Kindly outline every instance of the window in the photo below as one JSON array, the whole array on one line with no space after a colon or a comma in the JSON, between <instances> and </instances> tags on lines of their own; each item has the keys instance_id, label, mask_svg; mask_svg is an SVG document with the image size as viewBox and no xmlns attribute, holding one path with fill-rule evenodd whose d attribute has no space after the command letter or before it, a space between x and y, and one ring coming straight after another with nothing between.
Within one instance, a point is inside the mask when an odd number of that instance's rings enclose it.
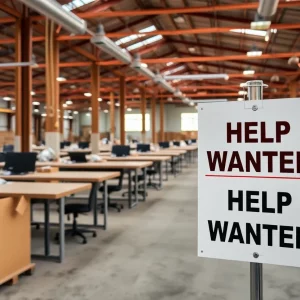
<instances>
[{"instance_id":1,"label":"window","mask_svg":"<svg viewBox=\"0 0 300 300\"><path fill-rule=\"evenodd\" d=\"M150 26L145 28L138 31L142 34L134 34L120 39L115 42L118 46L131 42L145 36L143 33L156 31L158 29L153 25ZM162 35L156 35L141 41L140 41L127 47L126 49L129 51L145 46L160 40L163 39Z\"/></svg>"},{"instance_id":2,"label":"window","mask_svg":"<svg viewBox=\"0 0 300 300\"><path fill-rule=\"evenodd\" d=\"M181 131L198 131L198 113L182 113L181 116Z\"/></svg>"},{"instance_id":3,"label":"window","mask_svg":"<svg viewBox=\"0 0 300 300\"><path fill-rule=\"evenodd\" d=\"M128 132L141 132L142 130L142 114L125 114L125 131ZM145 116L145 127L146 131L150 131L150 116L151 115L147 114Z\"/></svg>"}]
</instances>

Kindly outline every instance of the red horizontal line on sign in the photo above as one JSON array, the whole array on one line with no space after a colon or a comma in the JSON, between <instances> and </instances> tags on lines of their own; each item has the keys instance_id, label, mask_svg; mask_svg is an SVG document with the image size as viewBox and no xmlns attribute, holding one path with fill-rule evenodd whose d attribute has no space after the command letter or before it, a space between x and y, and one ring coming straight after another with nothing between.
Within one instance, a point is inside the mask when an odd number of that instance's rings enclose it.
<instances>
[{"instance_id":1,"label":"red horizontal line on sign","mask_svg":"<svg viewBox=\"0 0 300 300\"><path fill-rule=\"evenodd\" d=\"M285 179L296 180L300 180L300 177L289 177L271 176L256 176L238 175L221 175L207 174L204 176L208 177L212 177L227 178L249 178L266 179Z\"/></svg>"}]
</instances>

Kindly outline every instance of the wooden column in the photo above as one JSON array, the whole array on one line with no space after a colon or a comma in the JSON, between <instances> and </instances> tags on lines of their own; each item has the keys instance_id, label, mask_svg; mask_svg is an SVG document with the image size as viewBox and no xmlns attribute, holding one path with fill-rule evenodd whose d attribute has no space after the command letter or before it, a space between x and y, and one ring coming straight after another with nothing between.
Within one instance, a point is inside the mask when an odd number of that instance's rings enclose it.
<instances>
[{"instance_id":1,"label":"wooden column","mask_svg":"<svg viewBox=\"0 0 300 300\"><path fill-rule=\"evenodd\" d=\"M159 138L161 142L164 141L165 137L164 130L164 101L162 97L160 100L160 138Z\"/></svg>"},{"instance_id":2,"label":"wooden column","mask_svg":"<svg viewBox=\"0 0 300 300\"><path fill-rule=\"evenodd\" d=\"M64 108L63 106L64 102L59 100L59 121L60 137L60 141L64 141Z\"/></svg>"},{"instance_id":3,"label":"wooden column","mask_svg":"<svg viewBox=\"0 0 300 300\"><path fill-rule=\"evenodd\" d=\"M112 92L110 92L110 140L113 144L114 141L115 135L115 104L114 93Z\"/></svg>"},{"instance_id":4,"label":"wooden column","mask_svg":"<svg viewBox=\"0 0 300 300\"><path fill-rule=\"evenodd\" d=\"M11 131L12 130L11 125L12 115L11 113L7 113L6 115L7 121L7 131ZM11 109L11 103L9 100L7 103L7 108L10 109Z\"/></svg>"},{"instance_id":5,"label":"wooden column","mask_svg":"<svg viewBox=\"0 0 300 300\"><path fill-rule=\"evenodd\" d=\"M141 135L143 144L144 143L146 142L146 107L147 103L146 102L145 90L143 87L141 90L141 106L142 124L142 128Z\"/></svg>"},{"instance_id":6,"label":"wooden column","mask_svg":"<svg viewBox=\"0 0 300 300\"><path fill-rule=\"evenodd\" d=\"M31 150L32 140L32 99L31 95L32 87L32 70L30 66L26 67L16 67L16 88L15 93L16 109L15 120L16 124L15 137L15 151L27 152ZM26 6L23 6L22 18L16 21L16 44L15 51L16 55L15 60L19 62L28 62L32 60L32 29L29 10Z\"/></svg>"},{"instance_id":7,"label":"wooden column","mask_svg":"<svg viewBox=\"0 0 300 300\"><path fill-rule=\"evenodd\" d=\"M46 107L47 115L45 121L45 138L46 146L52 148L55 152L59 159L60 146L60 142L61 138L60 131L61 123L59 119L59 114L61 119L63 116L63 110L60 109L59 100L59 83L57 82L57 78L59 75L59 45L56 40L55 27L54 21L46 20L46 29L45 36L46 34L45 48L46 54L45 58L46 66Z\"/></svg>"},{"instance_id":8,"label":"wooden column","mask_svg":"<svg viewBox=\"0 0 300 300\"><path fill-rule=\"evenodd\" d=\"M99 133L99 104L98 100L99 96L100 80L99 74L100 76L99 68L95 62L94 62L91 67L91 91L92 95L91 99L92 115L92 126L91 145L92 153L94 154L98 154L100 150L99 147L99 142L100 138Z\"/></svg>"},{"instance_id":9,"label":"wooden column","mask_svg":"<svg viewBox=\"0 0 300 300\"><path fill-rule=\"evenodd\" d=\"M69 119L69 132L68 141L72 142L73 140L73 119Z\"/></svg>"},{"instance_id":10,"label":"wooden column","mask_svg":"<svg viewBox=\"0 0 300 300\"><path fill-rule=\"evenodd\" d=\"M289 97L292 98L296 98L297 96L297 81L292 81L291 83L290 81L289 88Z\"/></svg>"},{"instance_id":11,"label":"wooden column","mask_svg":"<svg viewBox=\"0 0 300 300\"><path fill-rule=\"evenodd\" d=\"M121 145L125 145L126 141L125 130L125 98L126 100L125 93L126 93L125 78L126 77L122 76L120 78L120 107L119 105L120 111L120 141Z\"/></svg>"},{"instance_id":12,"label":"wooden column","mask_svg":"<svg viewBox=\"0 0 300 300\"><path fill-rule=\"evenodd\" d=\"M152 143L155 144L157 143L156 136L156 98L153 98L151 102L151 125L152 139Z\"/></svg>"}]
</instances>

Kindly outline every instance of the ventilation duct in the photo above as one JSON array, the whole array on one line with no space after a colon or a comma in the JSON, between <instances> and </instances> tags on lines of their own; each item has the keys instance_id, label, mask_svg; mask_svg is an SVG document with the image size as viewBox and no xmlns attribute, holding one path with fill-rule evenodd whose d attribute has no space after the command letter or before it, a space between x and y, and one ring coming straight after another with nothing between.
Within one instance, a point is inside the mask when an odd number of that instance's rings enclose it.
<instances>
[{"instance_id":1,"label":"ventilation duct","mask_svg":"<svg viewBox=\"0 0 300 300\"><path fill-rule=\"evenodd\" d=\"M258 14L260 17L269 18L271 17L276 13L279 1L280 0L261 0L259 1Z\"/></svg>"}]
</instances>

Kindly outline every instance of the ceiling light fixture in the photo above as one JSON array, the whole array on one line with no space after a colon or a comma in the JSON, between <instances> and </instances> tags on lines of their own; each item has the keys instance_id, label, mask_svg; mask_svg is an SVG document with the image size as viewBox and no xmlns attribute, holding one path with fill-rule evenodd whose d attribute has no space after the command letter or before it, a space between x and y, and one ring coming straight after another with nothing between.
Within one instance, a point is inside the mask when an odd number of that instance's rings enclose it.
<instances>
[{"instance_id":1,"label":"ceiling light fixture","mask_svg":"<svg viewBox=\"0 0 300 300\"><path fill-rule=\"evenodd\" d=\"M238 94L241 95L247 95L247 91L238 91Z\"/></svg>"},{"instance_id":2,"label":"ceiling light fixture","mask_svg":"<svg viewBox=\"0 0 300 300\"><path fill-rule=\"evenodd\" d=\"M108 113L108 110L106 109L105 108L104 113Z\"/></svg>"},{"instance_id":3,"label":"ceiling light fixture","mask_svg":"<svg viewBox=\"0 0 300 300\"><path fill-rule=\"evenodd\" d=\"M32 91L31 90L31 94L32 96L36 95L36 92Z\"/></svg>"},{"instance_id":4,"label":"ceiling light fixture","mask_svg":"<svg viewBox=\"0 0 300 300\"><path fill-rule=\"evenodd\" d=\"M64 109L65 108L68 106L65 102L63 105Z\"/></svg>"},{"instance_id":5,"label":"ceiling light fixture","mask_svg":"<svg viewBox=\"0 0 300 300\"><path fill-rule=\"evenodd\" d=\"M177 80L175 79L184 80L195 80L212 79L224 79L228 78L228 74L194 74L196 75L190 74L186 74L188 75L172 75L164 76L164 79L167 80Z\"/></svg>"},{"instance_id":6,"label":"ceiling light fixture","mask_svg":"<svg viewBox=\"0 0 300 300\"><path fill-rule=\"evenodd\" d=\"M42 117L46 117L48 115L46 113L42 113L41 115Z\"/></svg>"},{"instance_id":7,"label":"ceiling light fixture","mask_svg":"<svg viewBox=\"0 0 300 300\"><path fill-rule=\"evenodd\" d=\"M237 98L237 101L244 101L244 98Z\"/></svg>"},{"instance_id":8,"label":"ceiling light fixture","mask_svg":"<svg viewBox=\"0 0 300 300\"><path fill-rule=\"evenodd\" d=\"M76 115L78 114L78 111L74 111L73 114Z\"/></svg>"},{"instance_id":9,"label":"ceiling light fixture","mask_svg":"<svg viewBox=\"0 0 300 300\"><path fill-rule=\"evenodd\" d=\"M68 105L72 105L73 103L73 101L71 100L67 100L66 103Z\"/></svg>"},{"instance_id":10,"label":"ceiling light fixture","mask_svg":"<svg viewBox=\"0 0 300 300\"><path fill-rule=\"evenodd\" d=\"M247 69L243 71L243 75L254 75L255 74L255 70L249 69Z\"/></svg>"},{"instance_id":11,"label":"ceiling light fixture","mask_svg":"<svg viewBox=\"0 0 300 300\"><path fill-rule=\"evenodd\" d=\"M98 97L98 101L101 102L104 100L100 97L99 99Z\"/></svg>"},{"instance_id":12,"label":"ceiling light fixture","mask_svg":"<svg viewBox=\"0 0 300 300\"><path fill-rule=\"evenodd\" d=\"M117 102L116 101L115 106L119 107L120 105L121 104Z\"/></svg>"},{"instance_id":13,"label":"ceiling light fixture","mask_svg":"<svg viewBox=\"0 0 300 300\"><path fill-rule=\"evenodd\" d=\"M37 113L39 112L39 109L34 109L34 112Z\"/></svg>"},{"instance_id":14,"label":"ceiling light fixture","mask_svg":"<svg viewBox=\"0 0 300 300\"><path fill-rule=\"evenodd\" d=\"M35 11L36 11L54 21L70 32L76 34L84 34L87 30L87 22L82 19L73 13L64 9L57 1L53 0L42 1L40 0L19 0L24 4L28 6Z\"/></svg>"},{"instance_id":15,"label":"ceiling light fixture","mask_svg":"<svg viewBox=\"0 0 300 300\"><path fill-rule=\"evenodd\" d=\"M63 82L67 80L66 79L65 77L57 77L57 81L59 82Z\"/></svg>"},{"instance_id":16,"label":"ceiling light fixture","mask_svg":"<svg viewBox=\"0 0 300 300\"><path fill-rule=\"evenodd\" d=\"M11 101L12 99L13 98L7 96L2 98L4 101Z\"/></svg>"},{"instance_id":17,"label":"ceiling light fixture","mask_svg":"<svg viewBox=\"0 0 300 300\"><path fill-rule=\"evenodd\" d=\"M127 111L130 112L132 111L132 108L127 108Z\"/></svg>"},{"instance_id":18,"label":"ceiling light fixture","mask_svg":"<svg viewBox=\"0 0 300 300\"><path fill-rule=\"evenodd\" d=\"M131 67L141 74L147 77L148 78L153 80L155 78L155 74L149 69L141 63L140 56L141 55L137 54L134 57L134 59L131 65Z\"/></svg>"},{"instance_id":19,"label":"ceiling light fixture","mask_svg":"<svg viewBox=\"0 0 300 300\"><path fill-rule=\"evenodd\" d=\"M85 94L84 92L84 96L89 97L93 96L92 95L90 92L86 92Z\"/></svg>"},{"instance_id":20,"label":"ceiling light fixture","mask_svg":"<svg viewBox=\"0 0 300 300\"><path fill-rule=\"evenodd\" d=\"M106 37L103 25L99 24L97 32L96 35L91 38L91 43L95 45L102 50L108 54L121 61L126 64L130 64L132 60L131 56L126 49L123 49L118 46L110 39Z\"/></svg>"},{"instance_id":21,"label":"ceiling light fixture","mask_svg":"<svg viewBox=\"0 0 300 300\"><path fill-rule=\"evenodd\" d=\"M247 52L247 56L250 57L257 57L262 55L262 51L257 50L253 49L253 50Z\"/></svg>"},{"instance_id":22,"label":"ceiling light fixture","mask_svg":"<svg viewBox=\"0 0 300 300\"><path fill-rule=\"evenodd\" d=\"M40 105L40 102L36 101L32 102L33 105Z\"/></svg>"}]
</instances>

